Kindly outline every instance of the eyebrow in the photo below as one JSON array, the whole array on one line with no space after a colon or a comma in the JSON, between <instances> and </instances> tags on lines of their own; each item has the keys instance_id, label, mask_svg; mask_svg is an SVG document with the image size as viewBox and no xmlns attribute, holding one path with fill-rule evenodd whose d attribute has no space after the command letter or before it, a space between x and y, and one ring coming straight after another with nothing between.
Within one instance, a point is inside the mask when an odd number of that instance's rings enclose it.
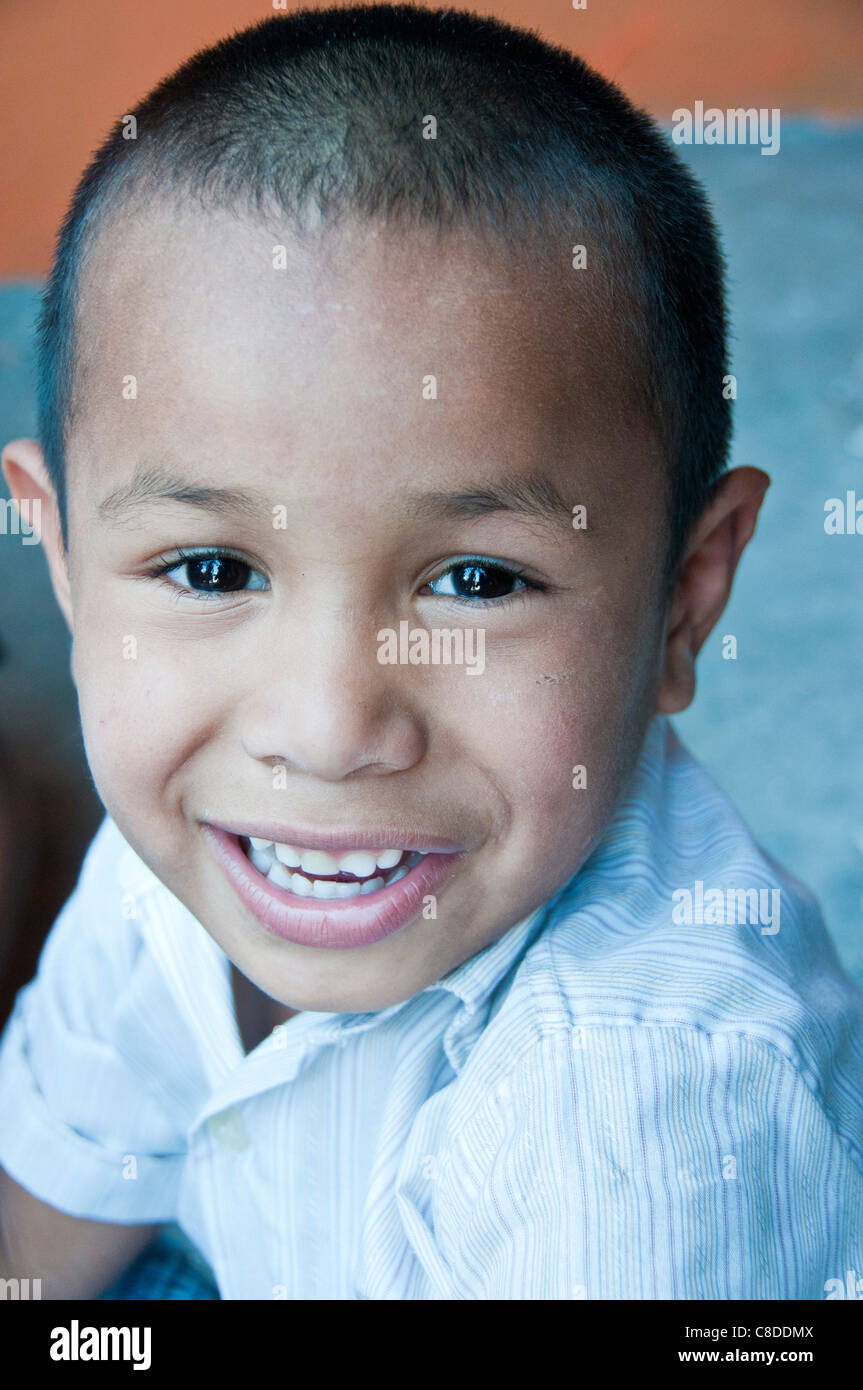
<instances>
[{"instance_id":1,"label":"eyebrow","mask_svg":"<svg viewBox=\"0 0 863 1390\"><path fill-rule=\"evenodd\" d=\"M266 502L263 494L251 491L196 485L158 470L148 470L138 473L130 483L109 494L98 506L98 517L111 521L120 521L131 511L156 501L173 501L221 514L243 513L249 515L256 514Z\"/></svg>"},{"instance_id":2,"label":"eyebrow","mask_svg":"<svg viewBox=\"0 0 863 1390\"><path fill-rule=\"evenodd\" d=\"M472 519L500 512L515 513L571 530L572 520L572 506L562 495L552 480L542 474L512 476L456 492L434 491L408 493L409 497L421 516L457 520Z\"/></svg>"},{"instance_id":3,"label":"eyebrow","mask_svg":"<svg viewBox=\"0 0 863 1390\"><path fill-rule=\"evenodd\" d=\"M407 492L406 497L421 520L468 520L502 512L524 516L570 530L572 508L552 481L542 474L512 476L453 492L439 490ZM159 470L146 470L137 474L131 482L109 494L98 506L98 516L112 522L119 522L137 508L158 501L177 502L222 515L241 513L252 517L270 504L263 493L248 490L197 485Z\"/></svg>"}]
</instances>

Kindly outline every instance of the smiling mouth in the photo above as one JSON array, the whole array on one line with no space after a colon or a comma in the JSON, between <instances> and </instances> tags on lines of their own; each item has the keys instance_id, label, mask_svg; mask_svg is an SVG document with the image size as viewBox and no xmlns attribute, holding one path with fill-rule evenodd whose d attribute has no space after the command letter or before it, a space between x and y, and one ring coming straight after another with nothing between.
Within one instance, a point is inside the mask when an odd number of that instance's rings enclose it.
<instances>
[{"instance_id":1,"label":"smiling mouth","mask_svg":"<svg viewBox=\"0 0 863 1390\"><path fill-rule=\"evenodd\" d=\"M410 830L381 832L383 848L355 832L307 831L307 837L318 842L316 848L252 835L252 825L231 828L201 821L201 828L219 865L243 907L268 931L297 945L340 948L374 944L421 917L437 918L437 899L467 848Z\"/></svg>"},{"instance_id":2,"label":"smiling mouth","mask_svg":"<svg viewBox=\"0 0 863 1390\"><path fill-rule=\"evenodd\" d=\"M272 884L299 897L322 900L345 899L363 896L389 886L407 875L425 856L422 852L396 848L352 850L339 855L322 850L306 849L255 837L241 836L239 845L256 870Z\"/></svg>"}]
</instances>

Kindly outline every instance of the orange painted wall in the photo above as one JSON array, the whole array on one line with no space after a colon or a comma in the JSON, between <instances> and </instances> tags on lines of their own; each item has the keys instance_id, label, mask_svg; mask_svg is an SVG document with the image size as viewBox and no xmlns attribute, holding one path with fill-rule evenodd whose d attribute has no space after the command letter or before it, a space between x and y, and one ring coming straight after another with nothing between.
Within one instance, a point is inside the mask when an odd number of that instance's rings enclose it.
<instances>
[{"instance_id":1,"label":"orange painted wall","mask_svg":"<svg viewBox=\"0 0 863 1390\"><path fill-rule=\"evenodd\" d=\"M115 119L193 51L273 13L266 0L4 0L0 9L0 89L3 93L0 139L3 151L5 199L0 227L0 276L42 275L48 267L55 233L82 168ZM701 97L708 106L781 106L782 112L819 111L836 118L849 118L863 109L863 0L616 0L587 0L586 9L575 10L570 0L478 0L464 7L526 25L579 53L622 86L635 101L662 116Z\"/></svg>"}]
</instances>

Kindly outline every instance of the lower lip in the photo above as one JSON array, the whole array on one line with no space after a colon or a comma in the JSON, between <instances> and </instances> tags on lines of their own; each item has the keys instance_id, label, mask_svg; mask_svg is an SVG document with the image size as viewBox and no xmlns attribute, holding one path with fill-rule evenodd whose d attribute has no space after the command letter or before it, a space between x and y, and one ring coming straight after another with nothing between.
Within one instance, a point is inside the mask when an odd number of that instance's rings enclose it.
<instances>
[{"instance_id":1,"label":"lower lip","mask_svg":"<svg viewBox=\"0 0 863 1390\"><path fill-rule=\"evenodd\" d=\"M402 878L358 899L321 900L311 906L310 901L276 887L257 871L241 848L238 837L213 825L202 823L202 829L213 847L217 860L240 900L262 926L281 938L300 945L341 949L372 944L399 931L421 913L426 897L437 893L464 852L427 854Z\"/></svg>"}]
</instances>

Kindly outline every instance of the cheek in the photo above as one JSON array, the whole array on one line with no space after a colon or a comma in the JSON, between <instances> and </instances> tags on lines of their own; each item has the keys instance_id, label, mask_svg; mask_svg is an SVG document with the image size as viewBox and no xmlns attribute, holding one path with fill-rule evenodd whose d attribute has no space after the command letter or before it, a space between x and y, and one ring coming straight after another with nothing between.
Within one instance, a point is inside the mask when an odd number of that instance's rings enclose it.
<instances>
[{"instance_id":1,"label":"cheek","mask_svg":"<svg viewBox=\"0 0 863 1390\"><path fill-rule=\"evenodd\" d=\"M516 670L486 669L487 684L471 715L473 755L484 762L524 830L528 819L549 850L555 841L583 842L607 821L622 783L637 758L649 714L647 666L638 640L621 641L619 627L597 622L581 626L577 639L568 634Z\"/></svg>"},{"instance_id":2,"label":"cheek","mask_svg":"<svg viewBox=\"0 0 863 1390\"><path fill-rule=\"evenodd\" d=\"M544 671L541 680L534 679L529 687L511 691L490 710L483 729L484 746L511 803L522 815L526 810L559 824L577 809L583 814L609 780L614 780L615 750L620 734L616 708L606 700L593 698L593 691L573 669L565 667L557 671ZM572 784L577 766L587 768L589 795L577 794Z\"/></svg>"},{"instance_id":3,"label":"cheek","mask_svg":"<svg viewBox=\"0 0 863 1390\"><path fill-rule=\"evenodd\" d=\"M197 736L201 724L195 716L195 689L201 689L200 668L196 674L188 659L164 659L162 648L150 634L128 630L135 625L115 623L106 612L98 621L76 625L76 669L83 738L94 781L109 811L116 805L150 804L161 794L173 770L182 762Z\"/></svg>"}]
</instances>

